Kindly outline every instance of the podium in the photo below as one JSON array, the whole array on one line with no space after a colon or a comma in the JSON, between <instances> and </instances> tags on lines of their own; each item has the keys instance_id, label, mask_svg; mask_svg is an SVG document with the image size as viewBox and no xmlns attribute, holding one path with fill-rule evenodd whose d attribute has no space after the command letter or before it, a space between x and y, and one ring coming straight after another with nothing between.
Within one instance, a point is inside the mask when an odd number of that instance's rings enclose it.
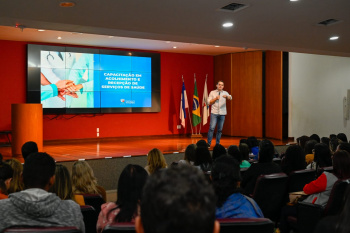
<instances>
[{"instance_id":1,"label":"podium","mask_svg":"<svg viewBox=\"0 0 350 233\"><path fill-rule=\"evenodd\" d=\"M12 104L11 109L12 133L12 156L21 156L21 148L24 143L28 141L33 141L37 143L39 152L43 150L43 113L42 104L24 103L26 104Z\"/></svg>"}]
</instances>

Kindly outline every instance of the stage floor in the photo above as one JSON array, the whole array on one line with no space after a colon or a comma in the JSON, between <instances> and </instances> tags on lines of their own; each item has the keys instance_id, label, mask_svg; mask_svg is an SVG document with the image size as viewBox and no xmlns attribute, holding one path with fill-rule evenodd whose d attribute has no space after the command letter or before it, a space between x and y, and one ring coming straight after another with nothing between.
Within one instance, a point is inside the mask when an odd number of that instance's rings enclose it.
<instances>
[{"instance_id":1,"label":"stage floor","mask_svg":"<svg viewBox=\"0 0 350 233\"><path fill-rule=\"evenodd\" d=\"M153 148L159 148L164 154L173 153L182 153L190 143L194 144L201 139L207 140L206 135L202 138L191 138L190 135L165 135L163 136L144 136L109 138L87 139L62 140L56 141L45 141L44 144L43 151L51 155L57 162L70 161L76 161L80 159L84 159L88 160L93 159L99 159L120 157L141 156L147 155L148 152ZM226 148L232 145L238 145L241 138L243 137L236 137L222 136L221 140L221 144ZM0 147L0 152L6 160L12 157L11 147ZM286 145L289 141L271 140L276 145ZM23 157L15 157L18 159L23 162ZM212 150L214 145L213 144L210 150Z\"/></svg>"}]
</instances>

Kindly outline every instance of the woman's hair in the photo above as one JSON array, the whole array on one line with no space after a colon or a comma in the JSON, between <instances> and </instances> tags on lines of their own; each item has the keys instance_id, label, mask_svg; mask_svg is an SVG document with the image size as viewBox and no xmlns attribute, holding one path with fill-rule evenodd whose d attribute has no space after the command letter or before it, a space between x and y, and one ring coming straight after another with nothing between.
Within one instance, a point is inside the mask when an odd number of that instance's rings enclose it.
<instances>
[{"instance_id":1,"label":"woman's hair","mask_svg":"<svg viewBox=\"0 0 350 233\"><path fill-rule=\"evenodd\" d=\"M238 164L241 164L243 159L242 154L239 150L237 146L235 145L231 145L230 147L229 145L228 151L228 155L232 156L235 159L240 163ZM248 149L249 151L249 148ZM248 153L249 155L249 152Z\"/></svg>"},{"instance_id":2,"label":"woman's hair","mask_svg":"<svg viewBox=\"0 0 350 233\"><path fill-rule=\"evenodd\" d=\"M142 196L143 187L146 182L148 175L145 169L138 165L128 164L123 170L119 178L118 182L117 199L116 203L117 207L113 209L108 212L107 217L114 210L118 208L121 210L115 217L115 222L131 222L133 218L137 213L137 208Z\"/></svg>"},{"instance_id":3,"label":"woman's hair","mask_svg":"<svg viewBox=\"0 0 350 233\"><path fill-rule=\"evenodd\" d=\"M239 162L232 157L228 155L224 155L215 160L213 164L211 173L212 181L213 186L217 197L217 207L221 207L224 204L228 197L234 193L242 191L239 188L238 182L241 180L240 173Z\"/></svg>"},{"instance_id":4,"label":"woman's hair","mask_svg":"<svg viewBox=\"0 0 350 233\"><path fill-rule=\"evenodd\" d=\"M97 181L95 177L92 169L89 164L85 161L78 161L73 164L72 171L72 179L73 193L77 193L86 194L84 193L93 194L99 194L97 187Z\"/></svg>"},{"instance_id":5,"label":"woman's hair","mask_svg":"<svg viewBox=\"0 0 350 233\"><path fill-rule=\"evenodd\" d=\"M302 136L298 138L297 137L297 141L298 145L300 145L304 150L305 148L305 144L306 146L307 141L311 140L310 139L308 136L304 135Z\"/></svg>"},{"instance_id":6,"label":"woman's hair","mask_svg":"<svg viewBox=\"0 0 350 233\"><path fill-rule=\"evenodd\" d=\"M315 148L314 147L317 143L318 142L314 140L310 140L306 142L305 147L304 149L306 154L310 154L314 153L311 151Z\"/></svg>"},{"instance_id":7,"label":"woman's hair","mask_svg":"<svg viewBox=\"0 0 350 233\"><path fill-rule=\"evenodd\" d=\"M288 147L285 153L285 157L283 159L283 163L282 161L281 167L284 173L288 174L292 172L297 170L301 170L306 168L305 153L301 146L297 145L292 145Z\"/></svg>"},{"instance_id":8,"label":"woman's hair","mask_svg":"<svg viewBox=\"0 0 350 233\"><path fill-rule=\"evenodd\" d=\"M317 169L323 167L332 166L332 163L331 152L328 146L322 143L317 143L314 147L314 160L316 163L316 167Z\"/></svg>"},{"instance_id":9,"label":"woman's hair","mask_svg":"<svg viewBox=\"0 0 350 233\"><path fill-rule=\"evenodd\" d=\"M268 162L272 162L274 156L275 150L273 143L269 140L265 139L261 141L259 147L260 147L259 151L259 155L258 162L261 163Z\"/></svg>"},{"instance_id":10,"label":"woman's hair","mask_svg":"<svg viewBox=\"0 0 350 233\"><path fill-rule=\"evenodd\" d=\"M344 150L350 153L350 143L346 142L340 142L337 149L342 150Z\"/></svg>"},{"instance_id":11,"label":"woman's hair","mask_svg":"<svg viewBox=\"0 0 350 233\"><path fill-rule=\"evenodd\" d=\"M331 140L330 138L329 145L330 149L333 154L335 151L336 151L339 144L339 143L338 139L334 138L332 138Z\"/></svg>"},{"instance_id":12,"label":"woman's hair","mask_svg":"<svg viewBox=\"0 0 350 233\"><path fill-rule=\"evenodd\" d=\"M321 142L320 138L317 134L313 134L310 136L310 140L314 140L318 142L316 143L320 143Z\"/></svg>"},{"instance_id":13,"label":"woman's hair","mask_svg":"<svg viewBox=\"0 0 350 233\"><path fill-rule=\"evenodd\" d=\"M152 174L156 171L162 168L166 168L167 166L164 156L160 150L156 148L153 148L153 149L149 151L147 158L147 165L149 166L149 170L150 174Z\"/></svg>"},{"instance_id":14,"label":"woman's hair","mask_svg":"<svg viewBox=\"0 0 350 233\"><path fill-rule=\"evenodd\" d=\"M1 193L6 195L8 194L7 189L5 182L8 178L9 179L13 177L13 170L9 164L5 163L2 159L3 158L1 154L0 155L0 189Z\"/></svg>"},{"instance_id":15,"label":"woman's hair","mask_svg":"<svg viewBox=\"0 0 350 233\"><path fill-rule=\"evenodd\" d=\"M323 143L327 145L328 147L329 145L330 139L327 137L322 137L321 139L321 143Z\"/></svg>"},{"instance_id":16,"label":"woman's hair","mask_svg":"<svg viewBox=\"0 0 350 233\"><path fill-rule=\"evenodd\" d=\"M249 146L250 152L253 147L257 147L259 146L259 142L256 137L252 136L253 137L248 137L247 140L247 145Z\"/></svg>"},{"instance_id":17,"label":"woman's hair","mask_svg":"<svg viewBox=\"0 0 350 233\"><path fill-rule=\"evenodd\" d=\"M344 133L339 133L337 136L337 138L343 142L348 142L347 137Z\"/></svg>"},{"instance_id":18,"label":"woman's hair","mask_svg":"<svg viewBox=\"0 0 350 233\"><path fill-rule=\"evenodd\" d=\"M350 155L347 151L343 150L339 150L335 152L333 156L333 168L334 176L335 174L338 178L339 179L349 179L350 177Z\"/></svg>"},{"instance_id":19,"label":"woman's hair","mask_svg":"<svg viewBox=\"0 0 350 233\"><path fill-rule=\"evenodd\" d=\"M202 139L203 140L199 140L196 144L197 147L203 146L201 147L207 147L207 142L206 141Z\"/></svg>"},{"instance_id":20,"label":"woman's hair","mask_svg":"<svg viewBox=\"0 0 350 233\"><path fill-rule=\"evenodd\" d=\"M220 144L216 144L213 149L212 158L214 160L223 155L226 155L227 153L226 149L225 148L225 147Z\"/></svg>"},{"instance_id":21,"label":"woman's hair","mask_svg":"<svg viewBox=\"0 0 350 233\"><path fill-rule=\"evenodd\" d=\"M194 163L195 159L195 152L196 146L195 144L191 144L187 146L185 150L184 156L184 160L185 160L190 163Z\"/></svg>"},{"instance_id":22,"label":"woman's hair","mask_svg":"<svg viewBox=\"0 0 350 233\"><path fill-rule=\"evenodd\" d=\"M9 187L8 191L9 195L11 193L22 191L24 189L24 185L22 179L21 180L21 175L23 171L23 166L19 160L15 159L9 159L5 161L8 164L12 167L13 171L13 177Z\"/></svg>"},{"instance_id":23,"label":"woman's hair","mask_svg":"<svg viewBox=\"0 0 350 233\"><path fill-rule=\"evenodd\" d=\"M242 156L242 157L243 160L247 160L248 162L249 158L249 148L247 144L245 143L240 143L239 146L239 150Z\"/></svg>"},{"instance_id":24,"label":"woman's hair","mask_svg":"<svg viewBox=\"0 0 350 233\"><path fill-rule=\"evenodd\" d=\"M65 166L60 164L56 164L55 173L55 181L53 185L50 189L50 192L54 193L63 200L74 200L74 196L73 192L72 183L69 171L68 170Z\"/></svg>"}]
</instances>

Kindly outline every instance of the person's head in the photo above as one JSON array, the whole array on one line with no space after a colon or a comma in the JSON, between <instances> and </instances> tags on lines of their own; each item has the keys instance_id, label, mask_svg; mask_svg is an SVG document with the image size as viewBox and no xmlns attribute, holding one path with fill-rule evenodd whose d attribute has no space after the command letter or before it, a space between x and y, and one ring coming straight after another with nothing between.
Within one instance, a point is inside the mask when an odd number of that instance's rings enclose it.
<instances>
[{"instance_id":1,"label":"person's head","mask_svg":"<svg viewBox=\"0 0 350 233\"><path fill-rule=\"evenodd\" d=\"M23 169L23 182L26 189L33 188L39 188L48 191L53 184L55 179L55 167L56 165L54 160L48 153L36 152L38 153L33 153L28 156L25 161Z\"/></svg>"},{"instance_id":2,"label":"person's head","mask_svg":"<svg viewBox=\"0 0 350 233\"><path fill-rule=\"evenodd\" d=\"M212 164L212 159L209 151L207 147L200 147L200 146L196 148L195 153L196 154L195 157L196 159L194 164L195 166L199 166L205 164Z\"/></svg>"},{"instance_id":3,"label":"person's head","mask_svg":"<svg viewBox=\"0 0 350 233\"><path fill-rule=\"evenodd\" d=\"M136 217L135 222L136 233L208 233L219 232L219 225L215 218L215 205L216 199L213 188L209 185L203 174L197 168L187 165L181 165L162 170L150 176L147 181L143 190L141 206L141 216Z\"/></svg>"},{"instance_id":4,"label":"person's head","mask_svg":"<svg viewBox=\"0 0 350 233\"><path fill-rule=\"evenodd\" d=\"M227 153L226 149L225 148L225 147L220 144L216 144L213 149L212 158L214 160L223 155L226 155Z\"/></svg>"},{"instance_id":5,"label":"person's head","mask_svg":"<svg viewBox=\"0 0 350 233\"><path fill-rule=\"evenodd\" d=\"M117 198L116 205L120 210L119 214L115 216L115 222L131 222L134 216L137 211L138 203L140 202L142 195L142 191L148 177L148 174L144 168L138 165L128 164L123 170L120 176L118 181ZM111 213L112 211L108 212Z\"/></svg>"},{"instance_id":6,"label":"person's head","mask_svg":"<svg viewBox=\"0 0 350 233\"><path fill-rule=\"evenodd\" d=\"M22 179L23 166L19 160L12 158L14 159L10 159L6 160L6 163L10 165L12 167L13 171L13 177L8 190L8 193L12 193L16 192L21 191L24 189L24 185Z\"/></svg>"},{"instance_id":7,"label":"person's head","mask_svg":"<svg viewBox=\"0 0 350 233\"><path fill-rule=\"evenodd\" d=\"M274 156L275 151L273 143L269 140L265 139L261 141L260 144L258 160L259 163L268 162L272 162L272 160Z\"/></svg>"},{"instance_id":8,"label":"person's head","mask_svg":"<svg viewBox=\"0 0 350 233\"><path fill-rule=\"evenodd\" d=\"M197 140L196 146L198 147L202 146L200 147L207 147L207 142L204 140L199 140L198 142Z\"/></svg>"},{"instance_id":9,"label":"person's head","mask_svg":"<svg viewBox=\"0 0 350 233\"><path fill-rule=\"evenodd\" d=\"M249 148L247 144L245 143L240 143L239 146L239 150L242 156L242 157L243 160L247 160L248 162L249 158Z\"/></svg>"},{"instance_id":10,"label":"person's head","mask_svg":"<svg viewBox=\"0 0 350 233\"><path fill-rule=\"evenodd\" d=\"M346 142L340 142L337 148L337 150L344 150L350 153L350 143Z\"/></svg>"},{"instance_id":11,"label":"person's head","mask_svg":"<svg viewBox=\"0 0 350 233\"><path fill-rule=\"evenodd\" d=\"M337 138L343 142L348 142L347 137L344 133L339 133L338 135L337 133Z\"/></svg>"},{"instance_id":12,"label":"person's head","mask_svg":"<svg viewBox=\"0 0 350 233\"><path fill-rule=\"evenodd\" d=\"M317 165L316 167L318 168L323 167L332 166L331 152L328 146L322 143L316 143L314 147L314 161L315 161Z\"/></svg>"},{"instance_id":13,"label":"person's head","mask_svg":"<svg viewBox=\"0 0 350 233\"><path fill-rule=\"evenodd\" d=\"M97 184L97 180L94 175L93 171L89 164L85 161L77 161L73 164L72 169L72 179L73 193L80 193L85 194L83 193L90 194L98 194Z\"/></svg>"},{"instance_id":14,"label":"person's head","mask_svg":"<svg viewBox=\"0 0 350 233\"><path fill-rule=\"evenodd\" d=\"M24 143L21 149L22 155L24 159L25 161L27 157L32 153L36 153L38 152L38 148L37 143L32 141L27 141L29 142Z\"/></svg>"},{"instance_id":15,"label":"person's head","mask_svg":"<svg viewBox=\"0 0 350 233\"><path fill-rule=\"evenodd\" d=\"M222 91L224 87L224 82L221 80L219 80L216 85L218 91Z\"/></svg>"},{"instance_id":16,"label":"person's head","mask_svg":"<svg viewBox=\"0 0 350 233\"><path fill-rule=\"evenodd\" d=\"M316 134L312 134L310 137L310 140L314 140L318 142L316 143L318 143L322 142L320 141L320 137Z\"/></svg>"},{"instance_id":17,"label":"person's head","mask_svg":"<svg viewBox=\"0 0 350 233\"><path fill-rule=\"evenodd\" d=\"M10 165L6 163L2 160L3 158L1 154L0 155L0 192L5 195L8 194L8 190L10 186L11 181L13 177L13 170Z\"/></svg>"},{"instance_id":18,"label":"person's head","mask_svg":"<svg viewBox=\"0 0 350 233\"><path fill-rule=\"evenodd\" d=\"M214 161L211 174L212 179L212 183L217 197L217 207L221 207L225 202L229 196L236 192L240 192L239 185L240 180L241 182L240 169L239 164L237 160L232 157L228 155L220 157Z\"/></svg>"},{"instance_id":19,"label":"person's head","mask_svg":"<svg viewBox=\"0 0 350 233\"><path fill-rule=\"evenodd\" d=\"M232 145L228 147L228 155L232 156L235 159L239 162L240 165L243 159L242 154L236 145ZM249 157L249 153L248 151L248 155Z\"/></svg>"},{"instance_id":20,"label":"person's head","mask_svg":"<svg viewBox=\"0 0 350 233\"><path fill-rule=\"evenodd\" d=\"M317 143L317 141L313 140L309 140L308 142L307 140L304 150L306 154L312 154L313 152L314 147Z\"/></svg>"},{"instance_id":21,"label":"person's head","mask_svg":"<svg viewBox=\"0 0 350 233\"><path fill-rule=\"evenodd\" d=\"M336 138L332 138L331 140L330 138L329 145L330 149L333 154L337 149L339 144L339 140Z\"/></svg>"},{"instance_id":22,"label":"person's head","mask_svg":"<svg viewBox=\"0 0 350 233\"><path fill-rule=\"evenodd\" d=\"M247 139L240 139L240 143L239 141L240 144L244 143L248 145Z\"/></svg>"},{"instance_id":23,"label":"person's head","mask_svg":"<svg viewBox=\"0 0 350 233\"><path fill-rule=\"evenodd\" d=\"M321 143L325 144L325 145L329 146L330 139L327 137L322 137L321 139Z\"/></svg>"},{"instance_id":24,"label":"person's head","mask_svg":"<svg viewBox=\"0 0 350 233\"><path fill-rule=\"evenodd\" d=\"M284 172L288 174L293 171L305 169L306 168L305 153L301 146L297 145L292 145L288 147L285 153L284 165L283 168Z\"/></svg>"},{"instance_id":25,"label":"person's head","mask_svg":"<svg viewBox=\"0 0 350 233\"><path fill-rule=\"evenodd\" d=\"M337 140L337 138L336 134L330 134L329 138L331 139L336 138Z\"/></svg>"},{"instance_id":26,"label":"person's head","mask_svg":"<svg viewBox=\"0 0 350 233\"><path fill-rule=\"evenodd\" d=\"M259 142L256 137L252 136L247 138L247 143L250 149L254 147L258 147L259 146Z\"/></svg>"},{"instance_id":27,"label":"person's head","mask_svg":"<svg viewBox=\"0 0 350 233\"><path fill-rule=\"evenodd\" d=\"M195 144L191 144L187 146L185 150L184 157L184 161L185 159L188 163L193 164L195 160L195 152L196 146Z\"/></svg>"},{"instance_id":28,"label":"person's head","mask_svg":"<svg viewBox=\"0 0 350 233\"><path fill-rule=\"evenodd\" d=\"M297 141L298 145L300 145L304 150L305 148L305 144L306 146L307 141L311 140L310 139L308 136L304 135L302 136L298 138L297 137Z\"/></svg>"},{"instance_id":29,"label":"person's head","mask_svg":"<svg viewBox=\"0 0 350 233\"><path fill-rule=\"evenodd\" d=\"M72 183L70 174L68 170L65 166L60 164L56 164L55 175L55 181L53 185L50 189L50 192L54 193L63 200L74 200L74 196L72 187Z\"/></svg>"},{"instance_id":30,"label":"person's head","mask_svg":"<svg viewBox=\"0 0 350 233\"><path fill-rule=\"evenodd\" d=\"M340 179L349 179L350 177L350 155L347 151L341 150L339 150L335 152L333 156L333 173Z\"/></svg>"},{"instance_id":31,"label":"person's head","mask_svg":"<svg viewBox=\"0 0 350 233\"><path fill-rule=\"evenodd\" d=\"M160 150L156 148L152 148L154 149L150 150L147 156L147 165L149 166L149 170L150 174L151 174L158 170L162 168L166 168L167 166L164 156Z\"/></svg>"}]
</instances>

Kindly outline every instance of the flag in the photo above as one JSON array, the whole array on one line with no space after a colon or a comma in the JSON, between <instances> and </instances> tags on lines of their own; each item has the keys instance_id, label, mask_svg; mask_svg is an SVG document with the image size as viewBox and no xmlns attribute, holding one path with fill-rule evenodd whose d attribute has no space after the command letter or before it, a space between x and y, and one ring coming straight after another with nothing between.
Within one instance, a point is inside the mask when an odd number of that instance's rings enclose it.
<instances>
[{"instance_id":1,"label":"flag","mask_svg":"<svg viewBox=\"0 0 350 233\"><path fill-rule=\"evenodd\" d=\"M185 87L184 80L183 80L181 96L180 109L180 115L181 125L185 128L186 111L186 108L188 108L188 101Z\"/></svg>"},{"instance_id":2,"label":"flag","mask_svg":"<svg viewBox=\"0 0 350 233\"><path fill-rule=\"evenodd\" d=\"M193 122L193 126L200 124L201 120L200 114L199 101L198 93L197 88L196 79L194 79L194 86L193 103L192 118Z\"/></svg>"},{"instance_id":3,"label":"flag","mask_svg":"<svg viewBox=\"0 0 350 233\"><path fill-rule=\"evenodd\" d=\"M206 123L207 124L208 119L209 115L209 108L208 99L207 82L207 77L206 79L204 88L202 104L203 109L202 114L203 112L203 127Z\"/></svg>"}]
</instances>

